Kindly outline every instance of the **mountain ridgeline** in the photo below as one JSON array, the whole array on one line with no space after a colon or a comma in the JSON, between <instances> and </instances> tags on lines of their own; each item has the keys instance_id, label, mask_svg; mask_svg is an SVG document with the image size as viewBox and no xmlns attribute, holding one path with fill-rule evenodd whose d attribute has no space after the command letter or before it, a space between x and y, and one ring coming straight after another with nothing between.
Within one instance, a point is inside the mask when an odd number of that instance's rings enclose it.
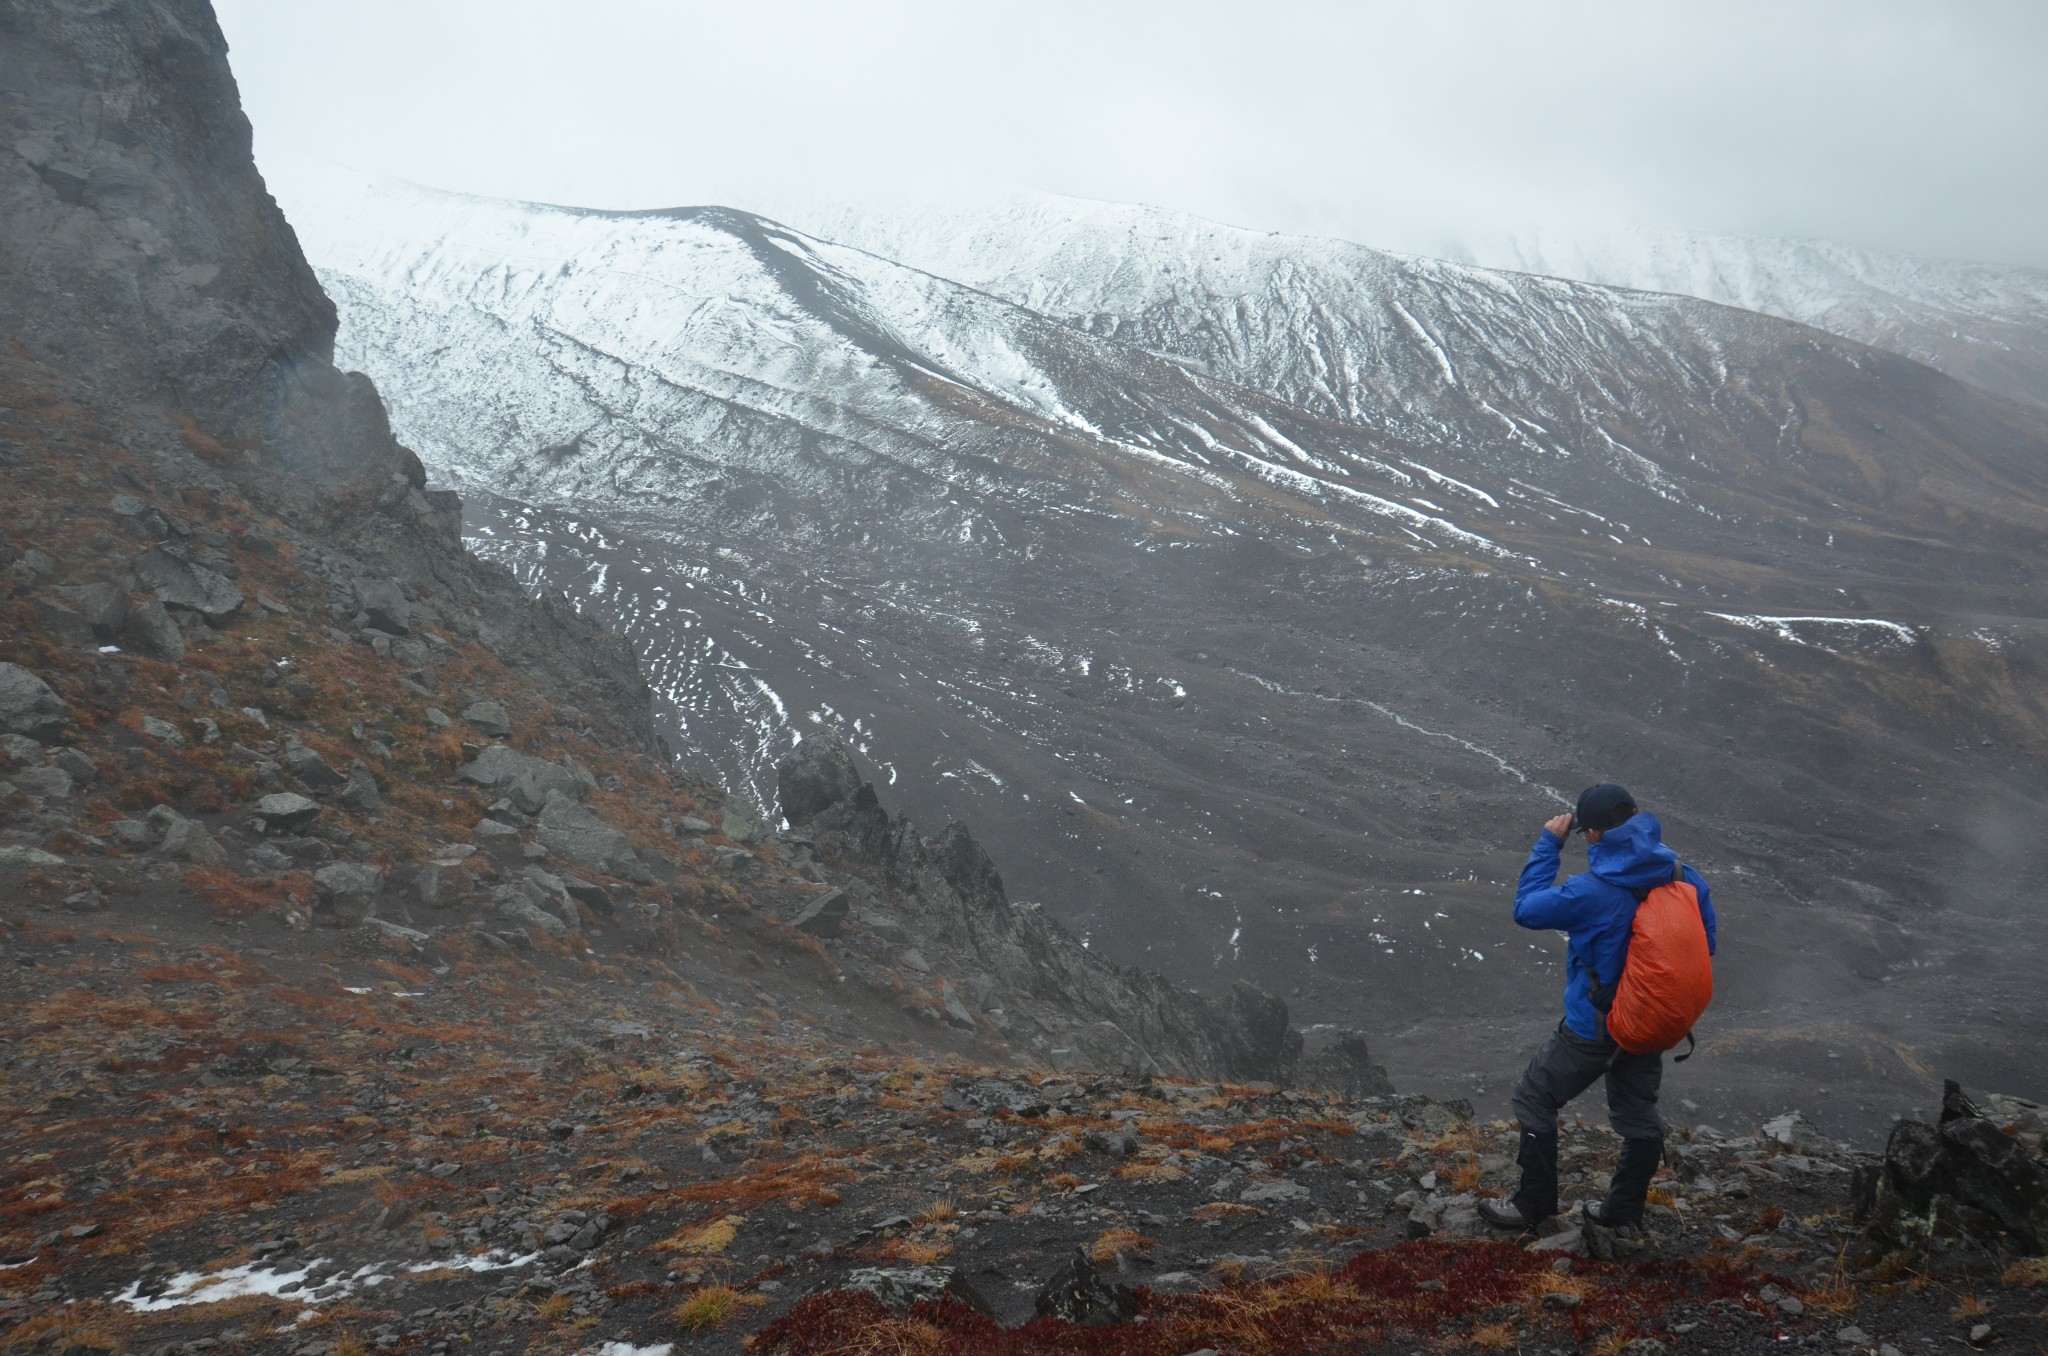
<instances>
[{"instance_id":1,"label":"mountain ridgeline","mask_svg":"<svg viewBox=\"0 0 2048 1356\"><path fill-rule=\"evenodd\" d=\"M1857 1108L1883 1098L1896 993L1967 968L2002 993L2014 911L2043 884L2042 619L2048 417L1893 354L1728 306L1235 230L1147 209L1053 202L904 253L971 275L965 283L725 207L618 214L484 200L303 167L278 174L279 191L342 315L343 359L376 376L408 445L470 493L471 546L618 627L643 654L669 739L767 810L775 758L807 730L836 729L877 766L879 789L921 820L971 822L1013 886L1092 943L1192 979L1246 977L1300 993L1311 1015L1412 1032L1395 1071L1482 1081L1505 1016L1527 1021L1553 1000L1556 959L1507 922L1503 892L1538 821L1598 776L1635 786L1691 859L1721 874L1745 962L1725 967L1724 1003L1742 1012L1752 1054L1709 1072L1759 1088L1804 1086L1834 1045L1859 1046ZM1912 1031L1962 1063L2006 1057L1961 1012ZM2048 1035L2037 1003L2010 1029L2027 1042Z\"/></svg>"}]
</instances>

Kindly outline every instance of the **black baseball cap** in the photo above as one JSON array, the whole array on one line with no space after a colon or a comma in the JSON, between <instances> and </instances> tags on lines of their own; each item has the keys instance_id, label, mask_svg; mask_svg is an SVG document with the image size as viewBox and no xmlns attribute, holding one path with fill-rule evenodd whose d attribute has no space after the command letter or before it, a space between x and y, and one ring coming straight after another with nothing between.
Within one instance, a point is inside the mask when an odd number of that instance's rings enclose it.
<instances>
[{"instance_id":1,"label":"black baseball cap","mask_svg":"<svg viewBox=\"0 0 2048 1356\"><path fill-rule=\"evenodd\" d=\"M1617 783L1602 783L1586 788L1578 797L1574 817L1575 827L1583 831L1605 832L1621 825L1638 813L1638 807L1629 792Z\"/></svg>"}]
</instances>

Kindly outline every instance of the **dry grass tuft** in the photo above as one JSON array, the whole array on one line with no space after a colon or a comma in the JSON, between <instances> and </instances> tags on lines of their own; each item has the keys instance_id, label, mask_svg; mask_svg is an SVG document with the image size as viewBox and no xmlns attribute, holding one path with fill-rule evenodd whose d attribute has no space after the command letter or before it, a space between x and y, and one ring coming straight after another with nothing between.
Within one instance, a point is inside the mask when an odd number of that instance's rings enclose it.
<instances>
[{"instance_id":1,"label":"dry grass tuft","mask_svg":"<svg viewBox=\"0 0 2048 1356\"><path fill-rule=\"evenodd\" d=\"M1517 1346L1517 1335L1513 1325L1503 1322L1476 1325L1468 1337L1468 1341L1474 1346L1484 1350L1501 1351Z\"/></svg>"},{"instance_id":2,"label":"dry grass tuft","mask_svg":"<svg viewBox=\"0 0 2048 1356\"><path fill-rule=\"evenodd\" d=\"M1264 1213L1259 1207L1233 1202L1211 1202L1200 1207L1193 1213L1192 1218L1203 1223L1213 1220L1260 1215Z\"/></svg>"},{"instance_id":3,"label":"dry grass tuft","mask_svg":"<svg viewBox=\"0 0 2048 1356\"><path fill-rule=\"evenodd\" d=\"M1989 1307L1973 1293L1964 1293L1950 1312L1950 1318L1957 1323L1971 1323L1981 1320L1990 1312Z\"/></svg>"},{"instance_id":4,"label":"dry grass tuft","mask_svg":"<svg viewBox=\"0 0 2048 1356\"><path fill-rule=\"evenodd\" d=\"M707 1256L722 1253L731 1245L745 1220L743 1216L727 1215L695 1228L682 1230L670 1238L654 1245L657 1250Z\"/></svg>"},{"instance_id":5,"label":"dry grass tuft","mask_svg":"<svg viewBox=\"0 0 2048 1356\"><path fill-rule=\"evenodd\" d=\"M915 1217L917 1223L926 1226L938 1224L956 1218L959 1212L956 1203L950 1199L942 1199L933 1203Z\"/></svg>"},{"instance_id":6,"label":"dry grass tuft","mask_svg":"<svg viewBox=\"0 0 2048 1356\"><path fill-rule=\"evenodd\" d=\"M695 1332L704 1328L722 1326L744 1308L765 1306L768 1302L765 1296L737 1291L731 1287L721 1285L702 1288L674 1308L673 1316L679 1328L686 1332Z\"/></svg>"},{"instance_id":7,"label":"dry grass tuft","mask_svg":"<svg viewBox=\"0 0 2048 1356\"><path fill-rule=\"evenodd\" d=\"M1113 1170L1112 1175L1122 1180L1140 1184L1165 1184L1183 1180L1187 1174L1185 1169L1172 1162L1139 1162L1125 1164Z\"/></svg>"},{"instance_id":8,"label":"dry grass tuft","mask_svg":"<svg viewBox=\"0 0 2048 1356\"><path fill-rule=\"evenodd\" d=\"M2001 1275L2001 1283L2008 1287L2048 1285L2048 1257L2022 1259L2010 1265Z\"/></svg>"},{"instance_id":9,"label":"dry grass tuft","mask_svg":"<svg viewBox=\"0 0 2048 1356\"><path fill-rule=\"evenodd\" d=\"M897 1237L887 1241L879 1251L884 1259L901 1262L914 1266L933 1266L951 1253L951 1246L945 1242L916 1240L905 1237Z\"/></svg>"},{"instance_id":10,"label":"dry grass tuft","mask_svg":"<svg viewBox=\"0 0 2048 1356\"><path fill-rule=\"evenodd\" d=\"M1154 1245L1152 1240L1130 1228L1120 1227L1107 1230L1095 1239L1088 1250L1091 1260L1098 1265L1109 1265L1126 1256L1136 1259L1149 1258Z\"/></svg>"},{"instance_id":11,"label":"dry grass tuft","mask_svg":"<svg viewBox=\"0 0 2048 1356\"><path fill-rule=\"evenodd\" d=\"M838 1349L839 1356L937 1356L945 1350L946 1340L941 1330L927 1321L911 1318L890 1318L867 1326Z\"/></svg>"}]
</instances>

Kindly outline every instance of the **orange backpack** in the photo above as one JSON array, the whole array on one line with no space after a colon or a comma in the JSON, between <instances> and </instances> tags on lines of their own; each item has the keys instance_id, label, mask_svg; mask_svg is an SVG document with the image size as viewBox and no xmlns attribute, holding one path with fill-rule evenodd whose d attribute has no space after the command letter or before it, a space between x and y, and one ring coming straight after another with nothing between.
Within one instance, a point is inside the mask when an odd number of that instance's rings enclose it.
<instances>
[{"instance_id":1,"label":"orange backpack","mask_svg":"<svg viewBox=\"0 0 2048 1356\"><path fill-rule=\"evenodd\" d=\"M1683 866L1674 860L1672 879L1639 896L1623 971L1615 983L1598 987L1591 996L1596 1007L1605 1014L1607 1033L1624 1051L1634 1054L1662 1053L1685 1041L1690 1048L1678 1061L1690 1058L1693 1026L1711 1003L1713 988L1712 964L1696 888L1683 879Z\"/></svg>"}]
</instances>

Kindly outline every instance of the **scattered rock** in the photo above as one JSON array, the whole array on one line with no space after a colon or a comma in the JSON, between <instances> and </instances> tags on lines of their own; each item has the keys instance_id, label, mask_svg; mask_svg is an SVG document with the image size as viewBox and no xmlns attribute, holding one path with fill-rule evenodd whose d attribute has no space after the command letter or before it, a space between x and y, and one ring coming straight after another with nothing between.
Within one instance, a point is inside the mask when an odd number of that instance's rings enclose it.
<instances>
[{"instance_id":1,"label":"scattered rock","mask_svg":"<svg viewBox=\"0 0 2048 1356\"><path fill-rule=\"evenodd\" d=\"M568 927L562 919L543 906L542 898L530 882L521 882L494 890L493 897L497 912L522 926L541 929L551 937L561 939L567 935Z\"/></svg>"},{"instance_id":2,"label":"scattered rock","mask_svg":"<svg viewBox=\"0 0 2048 1356\"><path fill-rule=\"evenodd\" d=\"M164 544L153 547L137 556L131 564L131 569L142 584L152 590L160 603L199 613L211 621L222 621L240 609L243 599L238 589L224 575L192 560L184 547Z\"/></svg>"},{"instance_id":3,"label":"scattered rock","mask_svg":"<svg viewBox=\"0 0 2048 1356\"><path fill-rule=\"evenodd\" d=\"M32 738L46 743L54 740L70 722L69 710L62 698L40 677L15 662L0 662L0 730Z\"/></svg>"},{"instance_id":4,"label":"scattered rock","mask_svg":"<svg viewBox=\"0 0 2048 1356\"><path fill-rule=\"evenodd\" d=\"M381 808L382 794L375 777L367 765L358 760L353 764L340 789L335 792L334 799L345 808L360 814L366 814Z\"/></svg>"},{"instance_id":5,"label":"scattered rock","mask_svg":"<svg viewBox=\"0 0 2048 1356\"><path fill-rule=\"evenodd\" d=\"M315 801L295 793L274 793L260 798L256 806L256 814L263 821L266 831L274 833L295 833L310 824L321 812L322 807Z\"/></svg>"},{"instance_id":6,"label":"scattered rock","mask_svg":"<svg viewBox=\"0 0 2048 1356\"><path fill-rule=\"evenodd\" d=\"M165 828L160 848L166 857L198 865L218 865L226 862L226 855L202 824L179 816Z\"/></svg>"},{"instance_id":7,"label":"scattered rock","mask_svg":"<svg viewBox=\"0 0 2048 1356\"><path fill-rule=\"evenodd\" d=\"M751 845L762 837L762 827L751 818L743 814L728 810L723 817L719 831L734 843Z\"/></svg>"},{"instance_id":8,"label":"scattered rock","mask_svg":"<svg viewBox=\"0 0 2048 1356\"><path fill-rule=\"evenodd\" d=\"M569 863L649 884L654 880L631 846L625 834L604 824L593 813L559 791L550 791L539 818L537 837L543 846Z\"/></svg>"},{"instance_id":9,"label":"scattered rock","mask_svg":"<svg viewBox=\"0 0 2048 1356\"><path fill-rule=\"evenodd\" d=\"M1246 1187L1239 1195L1239 1201L1248 1204L1268 1204L1312 1199L1312 1192L1306 1187L1290 1180L1282 1179L1276 1181L1257 1183Z\"/></svg>"},{"instance_id":10,"label":"scattered rock","mask_svg":"<svg viewBox=\"0 0 2048 1356\"><path fill-rule=\"evenodd\" d=\"M1858 1326L1850 1325L1839 1329L1836 1335L1837 1340L1845 1344L1858 1347L1869 1347L1873 1340L1870 1335Z\"/></svg>"},{"instance_id":11,"label":"scattered rock","mask_svg":"<svg viewBox=\"0 0 2048 1356\"><path fill-rule=\"evenodd\" d=\"M382 888L383 874L379 868L361 863L335 863L316 870L313 877L316 890L316 918L336 926L348 926L366 921L374 915L377 897Z\"/></svg>"},{"instance_id":12,"label":"scattered rock","mask_svg":"<svg viewBox=\"0 0 2048 1356\"><path fill-rule=\"evenodd\" d=\"M332 790L343 785L345 779L317 750L301 745L286 749L280 761L286 772L315 791Z\"/></svg>"},{"instance_id":13,"label":"scattered rock","mask_svg":"<svg viewBox=\"0 0 2048 1356\"><path fill-rule=\"evenodd\" d=\"M64 859L41 849L20 845L0 846L0 866L33 867L60 867L65 865Z\"/></svg>"},{"instance_id":14,"label":"scattered rock","mask_svg":"<svg viewBox=\"0 0 2048 1356\"><path fill-rule=\"evenodd\" d=\"M8 778L20 792L48 800L65 800L70 798L74 789L73 778L65 771L55 766L29 766L10 771Z\"/></svg>"},{"instance_id":15,"label":"scattered rock","mask_svg":"<svg viewBox=\"0 0 2048 1356\"><path fill-rule=\"evenodd\" d=\"M391 580L359 580L354 585L358 609L365 614L369 627L397 636L409 635L413 609L399 585Z\"/></svg>"},{"instance_id":16,"label":"scattered rock","mask_svg":"<svg viewBox=\"0 0 2048 1356\"><path fill-rule=\"evenodd\" d=\"M130 607L119 637L139 652L174 662L183 661L186 650L183 632L160 601L146 600Z\"/></svg>"},{"instance_id":17,"label":"scattered rock","mask_svg":"<svg viewBox=\"0 0 2048 1356\"><path fill-rule=\"evenodd\" d=\"M1584 1255L1586 1251L1584 1236L1580 1228L1568 1227L1553 1234L1539 1238L1528 1245L1528 1252L1552 1252L1576 1255Z\"/></svg>"},{"instance_id":18,"label":"scattered rock","mask_svg":"<svg viewBox=\"0 0 2048 1356\"><path fill-rule=\"evenodd\" d=\"M140 731L143 735L174 747L185 747L187 742L183 733L173 724L154 716L144 715L140 721Z\"/></svg>"},{"instance_id":19,"label":"scattered rock","mask_svg":"<svg viewBox=\"0 0 2048 1356\"><path fill-rule=\"evenodd\" d=\"M809 902L791 923L798 931L821 938L835 938L839 936L849 914L850 901L845 888L834 888Z\"/></svg>"},{"instance_id":20,"label":"scattered rock","mask_svg":"<svg viewBox=\"0 0 2048 1356\"><path fill-rule=\"evenodd\" d=\"M127 591L111 583L103 582L56 588L51 591L66 599L79 614L96 640L112 641L120 635L127 622L130 609L130 599Z\"/></svg>"},{"instance_id":21,"label":"scattered rock","mask_svg":"<svg viewBox=\"0 0 2048 1356\"><path fill-rule=\"evenodd\" d=\"M464 709L461 714L463 720L484 734L496 738L510 737L512 728L507 710L503 702L495 699L485 699L473 703Z\"/></svg>"}]
</instances>

